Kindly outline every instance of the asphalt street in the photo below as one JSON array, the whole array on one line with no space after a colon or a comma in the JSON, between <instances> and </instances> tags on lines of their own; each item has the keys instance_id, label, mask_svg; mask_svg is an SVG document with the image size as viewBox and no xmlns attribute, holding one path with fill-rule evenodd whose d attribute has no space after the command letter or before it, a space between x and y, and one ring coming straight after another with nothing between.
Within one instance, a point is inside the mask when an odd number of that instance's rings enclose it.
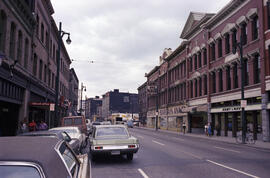
<instances>
[{"instance_id":1,"label":"asphalt street","mask_svg":"<svg viewBox=\"0 0 270 178\"><path fill-rule=\"evenodd\" d=\"M159 132L137 128L134 128L129 130L131 134L139 139L140 143L140 149L134 156L133 161L128 161L125 156L112 156L100 157L95 161L91 161L91 174L92 178L175 178L193 178L197 177L216 178L231 177L229 178L254 177L270 178L270 150L248 147L243 145L227 143L200 138L190 137L183 135L177 135L170 133Z\"/></svg>"}]
</instances>

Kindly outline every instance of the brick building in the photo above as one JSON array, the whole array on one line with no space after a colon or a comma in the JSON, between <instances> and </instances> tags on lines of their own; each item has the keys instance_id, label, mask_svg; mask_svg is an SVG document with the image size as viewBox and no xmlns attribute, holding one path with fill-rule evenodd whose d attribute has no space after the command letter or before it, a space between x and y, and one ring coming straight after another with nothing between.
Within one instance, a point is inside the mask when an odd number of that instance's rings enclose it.
<instances>
[{"instance_id":1,"label":"brick building","mask_svg":"<svg viewBox=\"0 0 270 178\"><path fill-rule=\"evenodd\" d=\"M92 122L94 119L94 118L98 120L100 120L101 117L100 112L100 107L102 107L102 99L97 96L94 98L89 98L85 100L85 115L86 119L90 119Z\"/></svg>"},{"instance_id":2,"label":"brick building","mask_svg":"<svg viewBox=\"0 0 270 178\"><path fill-rule=\"evenodd\" d=\"M138 103L139 105L138 104L139 110L139 121L144 125L146 124L147 118L147 84L145 81L145 83L141 85L138 89Z\"/></svg>"},{"instance_id":3,"label":"brick building","mask_svg":"<svg viewBox=\"0 0 270 178\"><path fill-rule=\"evenodd\" d=\"M269 112L270 106L269 102L270 78L270 6L270 2L266 0L235 0L230 2L216 14L191 12L182 31L180 37L184 40L172 53L164 58L163 63L156 67L146 75L148 85L153 83L157 86L158 90L159 126L167 129L180 130L184 121L187 124L189 132L196 132L203 133L203 128L206 123L210 122L215 134L223 136L235 137L238 132L242 130L241 121L241 108L240 104L241 96L241 81L240 54L239 49L233 54L233 46L242 39L244 65L243 70L245 78L244 94L248 104L245 108L247 127L251 129L255 138L266 141L270 140ZM156 96L148 96L148 103L147 124L153 127L155 108Z\"/></svg>"},{"instance_id":4,"label":"brick building","mask_svg":"<svg viewBox=\"0 0 270 178\"><path fill-rule=\"evenodd\" d=\"M73 115L77 115L78 109L78 93L79 81L74 68L72 68L70 69L69 84L69 102L70 100L69 107L69 112Z\"/></svg>"},{"instance_id":5,"label":"brick building","mask_svg":"<svg viewBox=\"0 0 270 178\"><path fill-rule=\"evenodd\" d=\"M30 0L15 1L9 0L1 0L0 3L0 76L0 124L2 135L15 135L18 127L18 123L26 118L28 120L35 119L36 121L43 120L49 124L53 124L54 120L49 110L50 103L54 103L55 99L56 71L56 62L57 40L58 30L52 15L54 11L50 0L42 0L38 1ZM60 85L59 90L61 114L64 115L66 111L64 105L64 101L68 98L69 78L69 67L71 62L64 45L62 45L60 67Z\"/></svg>"}]
</instances>

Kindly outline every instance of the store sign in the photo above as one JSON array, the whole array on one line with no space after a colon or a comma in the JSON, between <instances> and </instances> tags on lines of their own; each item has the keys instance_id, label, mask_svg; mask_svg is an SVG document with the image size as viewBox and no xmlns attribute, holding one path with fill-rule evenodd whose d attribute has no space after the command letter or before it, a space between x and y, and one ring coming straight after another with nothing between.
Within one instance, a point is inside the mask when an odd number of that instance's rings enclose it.
<instances>
[{"instance_id":1,"label":"store sign","mask_svg":"<svg viewBox=\"0 0 270 178\"><path fill-rule=\"evenodd\" d=\"M50 111L54 111L55 109L55 104L52 104L51 102L50 107Z\"/></svg>"},{"instance_id":2,"label":"store sign","mask_svg":"<svg viewBox=\"0 0 270 178\"><path fill-rule=\"evenodd\" d=\"M227 108L222 108L222 111L225 112L239 111L241 110L241 107L225 107Z\"/></svg>"}]
</instances>

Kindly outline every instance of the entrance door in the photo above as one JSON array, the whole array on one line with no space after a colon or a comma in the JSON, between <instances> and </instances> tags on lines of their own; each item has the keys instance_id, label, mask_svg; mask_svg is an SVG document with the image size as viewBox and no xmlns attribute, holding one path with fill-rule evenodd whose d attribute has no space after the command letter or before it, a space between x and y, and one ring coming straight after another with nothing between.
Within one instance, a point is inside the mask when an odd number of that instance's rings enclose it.
<instances>
[{"instance_id":1,"label":"entrance door","mask_svg":"<svg viewBox=\"0 0 270 178\"><path fill-rule=\"evenodd\" d=\"M17 131L18 121L18 115L19 105L4 102L0 102L0 135L3 136L15 136Z\"/></svg>"}]
</instances>

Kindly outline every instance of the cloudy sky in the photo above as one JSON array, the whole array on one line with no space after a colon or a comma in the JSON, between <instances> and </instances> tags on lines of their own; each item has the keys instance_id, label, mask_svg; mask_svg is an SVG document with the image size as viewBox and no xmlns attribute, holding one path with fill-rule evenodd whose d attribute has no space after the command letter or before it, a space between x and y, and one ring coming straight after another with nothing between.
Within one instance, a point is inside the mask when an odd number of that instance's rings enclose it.
<instances>
[{"instance_id":1,"label":"cloudy sky","mask_svg":"<svg viewBox=\"0 0 270 178\"><path fill-rule=\"evenodd\" d=\"M88 97L100 96L113 89L120 89L120 92L126 92L137 93L137 88L146 81L144 74L152 70L159 62L159 57L165 48L169 48L176 49L181 42L180 35L190 12L201 12L216 13L231 0L51 0L55 11L54 17L57 24L61 21L63 30L71 33L72 44L66 45L70 58L74 60L71 65L75 70L80 81L85 85L87 90L85 93Z\"/></svg>"}]
</instances>

